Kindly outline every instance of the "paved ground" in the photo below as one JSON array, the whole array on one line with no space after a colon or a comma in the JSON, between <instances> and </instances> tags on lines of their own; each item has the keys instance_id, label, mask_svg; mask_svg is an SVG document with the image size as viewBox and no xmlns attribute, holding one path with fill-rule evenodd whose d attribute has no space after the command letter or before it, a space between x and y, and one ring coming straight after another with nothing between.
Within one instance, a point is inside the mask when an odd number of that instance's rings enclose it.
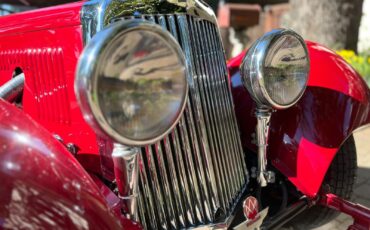
<instances>
[{"instance_id":1,"label":"paved ground","mask_svg":"<svg viewBox=\"0 0 370 230\"><path fill-rule=\"evenodd\" d=\"M370 207L370 128L368 128L355 133L355 137L356 145L358 156L358 174L357 182L355 186L354 194L354 198L355 202L359 203L365 206ZM329 229L342 230L348 229L346 228L353 223L352 218L346 215L342 214L336 218L336 219L322 227L315 229L318 230L325 230Z\"/></svg>"}]
</instances>

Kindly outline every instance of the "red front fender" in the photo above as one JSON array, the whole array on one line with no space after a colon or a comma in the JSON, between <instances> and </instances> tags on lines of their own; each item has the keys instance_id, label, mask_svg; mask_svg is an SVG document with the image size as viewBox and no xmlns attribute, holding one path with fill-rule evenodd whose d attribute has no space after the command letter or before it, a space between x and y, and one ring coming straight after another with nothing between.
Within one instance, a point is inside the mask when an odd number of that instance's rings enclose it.
<instances>
[{"instance_id":1,"label":"red front fender","mask_svg":"<svg viewBox=\"0 0 370 230\"><path fill-rule=\"evenodd\" d=\"M44 229L122 229L122 225L110 211L103 197L90 177L68 151L46 131L20 110L0 99L0 228L11 229L33 228Z\"/></svg>"},{"instance_id":2,"label":"red front fender","mask_svg":"<svg viewBox=\"0 0 370 230\"><path fill-rule=\"evenodd\" d=\"M340 147L347 137L351 135L354 130L370 122L370 91L361 77L343 59L327 48L311 42L307 42L311 63L310 75L307 89L302 98L296 105L286 110L274 112L271 119L271 130L268 151L268 156L274 166L278 169L307 196L315 196L319 189L332 160ZM251 135L254 131L256 123L254 116L255 105L248 93L242 85L239 70L239 65L244 55L243 53L229 62L230 79L237 117L241 131L242 139L244 147L255 151L256 146L251 143Z\"/></svg>"}]
</instances>

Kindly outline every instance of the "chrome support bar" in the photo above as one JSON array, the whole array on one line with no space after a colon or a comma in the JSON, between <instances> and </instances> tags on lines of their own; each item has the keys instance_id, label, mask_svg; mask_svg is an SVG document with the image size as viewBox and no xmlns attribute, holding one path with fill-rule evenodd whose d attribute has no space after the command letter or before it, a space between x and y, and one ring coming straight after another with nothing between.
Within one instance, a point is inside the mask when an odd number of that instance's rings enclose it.
<instances>
[{"instance_id":1,"label":"chrome support bar","mask_svg":"<svg viewBox=\"0 0 370 230\"><path fill-rule=\"evenodd\" d=\"M114 146L112 155L114 166L114 170L115 178L117 185L119 197L124 204L127 209L127 217L133 220L138 221L138 205L137 207L138 191L139 174L138 155L141 149L128 147L120 144L115 143Z\"/></svg>"},{"instance_id":2,"label":"chrome support bar","mask_svg":"<svg viewBox=\"0 0 370 230\"><path fill-rule=\"evenodd\" d=\"M22 73L21 73L10 80L0 87L0 98L1 98L9 102L13 102L23 91L25 79L25 75Z\"/></svg>"},{"instance_id":3,"label":"chrome support bar","mask_svg":"<svg viewBox=\"0 0 370 230\"><path fill-rule=\"evenodd\" d=\"M257 121L256 134L257 138L258 156L258 161L257 180L262 187L268 186L266 185L269 181L270 183L273 178L272 172L267 172L266 168L267 164L267 151L269 132L269 128L271 115L271 111L270 109L262 108L257 108L256 115Z\"/></svg>"}]
</instances>

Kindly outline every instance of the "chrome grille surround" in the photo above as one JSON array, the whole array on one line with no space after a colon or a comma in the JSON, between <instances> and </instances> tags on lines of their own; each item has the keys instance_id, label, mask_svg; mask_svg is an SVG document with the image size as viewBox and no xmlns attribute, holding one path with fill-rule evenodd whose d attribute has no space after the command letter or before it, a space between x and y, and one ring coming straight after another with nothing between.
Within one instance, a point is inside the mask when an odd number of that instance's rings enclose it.
<instances>
[{"instance_id":1,"label":"chrome grille surround","mask_svg":"<svg viewBox=\"0 0 370 230\"><path fill-rule=\"evenodd\" d=\"M161 14L157 13L153 15L143 14L136 16L123 15L107 19L102 13L94 17L93 1L89 1L82 19L86 41L106 23L111 23L117 20L124 20L139 18L161 25L163 29L168 30L177 39L190 63L189 93L186 109L179 123L169 135L156 144L142 148L140 159L139 208L140 221L146 229L174 229L204 226L215 226L220 223L227 222L248 181L248 176L234 112L232 100L228 82L225 56L217 27L213 16L201 7L196 11L172 14L172 12ZM96 1L100 7L104 5L108 7L110 1ZM200 17L194 15L209 15L209 17ZM195 5L201 3L194 1Z\"/></svg>"}]
</instances>

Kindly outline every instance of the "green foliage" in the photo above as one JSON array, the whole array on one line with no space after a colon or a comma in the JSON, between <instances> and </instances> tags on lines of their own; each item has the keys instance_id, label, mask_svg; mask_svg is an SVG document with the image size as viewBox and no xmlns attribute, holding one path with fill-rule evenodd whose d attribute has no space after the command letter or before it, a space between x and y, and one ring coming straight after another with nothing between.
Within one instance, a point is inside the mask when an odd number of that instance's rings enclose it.
<instances>
[{"instance_id":1,"label":"green foliage","mask_svg":"<svg viewBox=\"0 0 370 230\"><path fill-rule=\"evenodd\" d=\"M363 54L356 55L354 51L350 50L340 50L342 51L337 51L338 54L346 60L349 64L353 66L356 71L364 78L369 86L370 86L370 55L368 54L363 53Z\"/></svg>"},{"instance_id":2,"label":"green foliage","mask_svg":"<svg viewBox=\"0 0 370 230\"><path fill-rule=\"evenodd\" d=\"M180 13L186 11L186 7L182 6L181 7L181 3L175 3L178 1L173 1L151 0L113 0L108 7L107 11L107 15L105 21L106 25L108 22L106 21L116 17L129 16L133 16L137 14L143 15L160 14L165 14L170 12L173 13Z\"/></svg>"}]
</instances>

